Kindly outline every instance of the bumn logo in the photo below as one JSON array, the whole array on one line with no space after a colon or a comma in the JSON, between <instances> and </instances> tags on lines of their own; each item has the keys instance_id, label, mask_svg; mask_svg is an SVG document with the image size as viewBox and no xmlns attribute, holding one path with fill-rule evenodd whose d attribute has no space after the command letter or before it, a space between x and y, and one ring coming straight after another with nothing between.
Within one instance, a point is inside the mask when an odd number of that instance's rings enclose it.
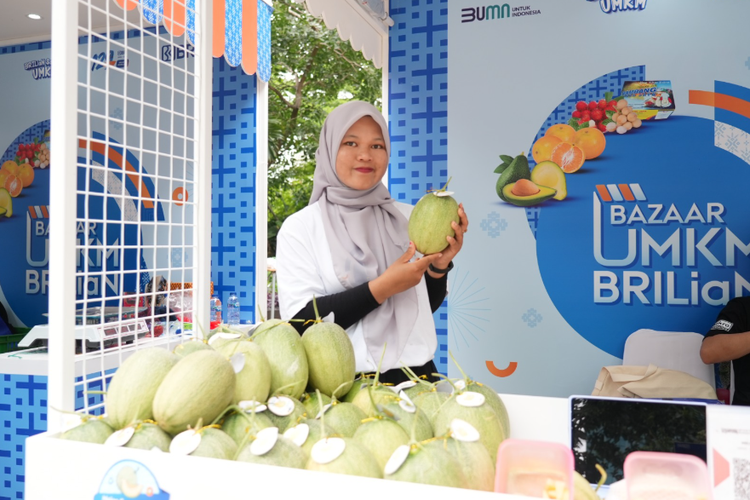
<instances>
[{"instance_id":1,"label":"bumn logo","mask_svg":"<svg viewBox=\"0 0 750 500\"><path fill-rule=\"evenodd\" d=\"M510 17L510 6L506 3L501 6L497 5L484 6L471 8L462 8L461 13L462 23L487 20L500 19L507 17Z\"/></svg>"}]
</instances>

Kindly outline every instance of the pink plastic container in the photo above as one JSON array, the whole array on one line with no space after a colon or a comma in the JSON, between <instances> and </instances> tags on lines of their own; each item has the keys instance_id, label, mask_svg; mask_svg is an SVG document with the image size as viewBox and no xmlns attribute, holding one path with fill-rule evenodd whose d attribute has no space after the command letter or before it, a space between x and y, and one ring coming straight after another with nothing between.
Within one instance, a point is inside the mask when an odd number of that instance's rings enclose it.
<instances>
[{"instance_id":1,"label":"pink plastic container","mask_svg":"<svg viewBox=\"0 0 750 500\"><path fill-rule=\"evenodd\" d=\"M561 444L548 442L512 439L506 439L501 444L498 451L495 484L495 491L501 493L524 495L537 498L571 498L573 489L573 454L571 449Z\"/></svg>"},{"instance_id":2,"label":"pink plastic container","mask_svg":"<svg viewBox=\"0 0 750 500\"><path fill-rule=\"evenodd\" d=\"M707 465L700 459L692 455L658 452L649 452L639 451L628 454L624 463L624 476L629 500L712 500L712 494Z\"/></svg>"}]
</instances>

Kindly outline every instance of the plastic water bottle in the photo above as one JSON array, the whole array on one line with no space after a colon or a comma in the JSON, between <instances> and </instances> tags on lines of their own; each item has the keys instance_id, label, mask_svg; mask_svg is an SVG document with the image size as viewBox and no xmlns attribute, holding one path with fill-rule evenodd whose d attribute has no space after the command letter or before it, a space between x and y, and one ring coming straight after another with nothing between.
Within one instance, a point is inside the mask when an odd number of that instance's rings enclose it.
<instances>
[{"instance_id":1,"label":"plastic water bottle","mask_svg":"<svg viewBox=\"0 0 750 500\"><path fill-rule=\"evenodd\" d=\"M212 323L217 322L221 323L222 315L222 305L220 300L217 295L213 295L210 301L210 320Z\"/></svg>"},{"instance_id":2,"label":"plastic water bottle","mask_svg":"<svg viewBox=\"0 0 750 500\"><path fill-rule=\"evenodd\" d=\"M238 296L235 293L231 293L228 299L227 306L227 321L228 325L232 326L236 326L240 324L240 305Z\"/></svg>"}]
</instances>

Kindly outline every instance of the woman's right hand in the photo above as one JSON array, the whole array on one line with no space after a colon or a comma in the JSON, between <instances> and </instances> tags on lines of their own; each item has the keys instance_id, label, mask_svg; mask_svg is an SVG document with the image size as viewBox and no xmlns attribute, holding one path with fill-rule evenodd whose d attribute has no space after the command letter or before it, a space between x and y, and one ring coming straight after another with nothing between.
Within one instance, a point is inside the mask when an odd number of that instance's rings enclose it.
<instances>
[{"instance_id":1,"label":"woman's right hand","mask_svg":"<svg viewBox=\"0 0 750 500\"><path fill-rule=\"evenodd\" d=\"M376 301L381 304L391 296L409 289L417 285L421 280L424 274L428 269L430 264L441 258L442 254L438 253L422 257L412 262L411 259L415 256L416 248L413 242L410 242L408 250L392 264L388 268L382 275L369 282L369 287L372 294Z\"/></svg>"}]
</instances>

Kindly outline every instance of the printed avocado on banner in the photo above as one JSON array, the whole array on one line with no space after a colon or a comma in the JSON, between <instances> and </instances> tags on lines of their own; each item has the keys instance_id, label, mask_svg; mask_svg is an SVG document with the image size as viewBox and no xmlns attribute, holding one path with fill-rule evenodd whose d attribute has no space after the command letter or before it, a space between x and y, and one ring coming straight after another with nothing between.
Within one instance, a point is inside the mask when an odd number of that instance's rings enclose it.
<instances>
[{"instance_id":1,"label":"printed avocado on banner","mask_svg":"<svg viewBox=\"0 0 750 500\"><path fill-rule=\"evenodd\" d=\"M740 20L750 17L750 5L724 1L689 0L678 4L628 0L560 2L545 0L516 4L481 5L471 0L458 0L449 6L449 173L454 191L482 232L468 239L457 259L449 300L449 348L463 367L489 372L491 385L501 391L556 396L590 392L600 367L620 363L626 338L638 329L704 333L711 328L721 307L732 298L750 294L750 223L745 186L750 182L750 39ZM558 36L561 20L574 20L577 27L586 26L585 36ZM638 33L621 44L614 33ZM668 52L653 49L657 39L670 47ZM489 47L503 48L490 57L481 57Z\"/></svg>"}]
</instances>

